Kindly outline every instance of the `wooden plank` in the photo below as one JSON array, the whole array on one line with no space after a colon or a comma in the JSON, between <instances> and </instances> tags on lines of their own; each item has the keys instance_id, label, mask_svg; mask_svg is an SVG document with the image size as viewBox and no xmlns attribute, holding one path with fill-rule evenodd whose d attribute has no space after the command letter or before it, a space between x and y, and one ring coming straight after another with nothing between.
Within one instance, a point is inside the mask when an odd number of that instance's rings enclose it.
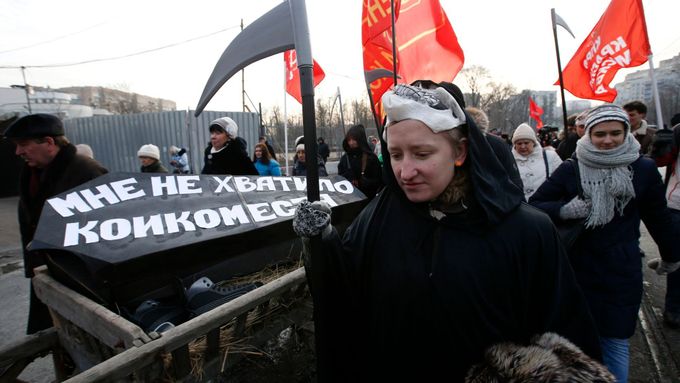
<instances>
[{"instance_id":1,"label":"wooden plank","mask_svg":"<svg viewBox=\"0 0 680 383\"><path fill-rule=\"evenodd\" d=\"M184 344L186 345L181 346L173 351L172 352L172 363L174 374L176 379L180 380L190 374L191 370L191 365L189 352L188 345Z\"/></svg>"},{"instance_id":2,"label":"wooden plank","mask_svg":"<svg viewBox=\"0 0 680 383\"><path fill-rule=\"evenodd\" d=\"M14 363L17 360L29 357L37 357L55 347L58 343L57 331L54 327L31 335L28 335L18 340L12 342L0 348L0 369Z\"/></svg>"},{"instance_id":3,"label":"wooden plank","mask_svg":"<svg viewBox=\"0 0 680 383\"><path fill-rule=\"evenodd\" d=\"M165 352L171 352L179 347L228 322L237 316L246 312L256 307L263 302L305 282L305 275L304 268L300 268L254 290L187 322L179 325L163 333L161 338L121 353L66 381L72 383L80 382L110 381L127 376L135 371L152 363L161 354Z\"/></svg>"},{"instance_id":4,"label":"wooden plank","mask_svg":"<svg viewBox=\"0 0 680 383\"><path fill-rule=\"evenodd\" d=\"M135 339L139 339L146 343L152 341L142 329L106 308L64 286L49 276L44 265L37 272L33 279L33 284L36 294L48 307L113 349L131 348Z\"/></svg>"},{"instance_id":5,"label":"wooden plank","mask_svg":"<svg viewBox=\"0 0 680 383\"><path fill-rule=\"evenodd\" d=\"M234 329L233 333L236 338L239 338L243 336L245 329L248 316L248 312L242 314L237 317L235 322Z\"/></svg>"},{"instance_id":6,"label":"wooden plank","mask_svg":"<svg viewBox=\"0 0 680 383\"><path fill-rule=\"evenodd\" d=\"M205 352L205 356L206 360L216 357L219 353L220 333L220 328L218 327L209 331L206 336L206 341L207 347Z\"/></svg>"}]
</instances>

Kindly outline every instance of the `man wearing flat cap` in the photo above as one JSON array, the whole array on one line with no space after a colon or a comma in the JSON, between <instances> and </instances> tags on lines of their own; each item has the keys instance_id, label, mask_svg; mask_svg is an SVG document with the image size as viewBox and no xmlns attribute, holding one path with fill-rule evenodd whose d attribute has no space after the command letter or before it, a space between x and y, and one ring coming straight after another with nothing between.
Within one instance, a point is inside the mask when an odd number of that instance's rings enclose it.
<instances>
[{"instance_id":1,"label":"man wearing flat cap","mask_svg":"<svg viewBox=\"0 0 680 383\"><path fill-rule=\"evenodd\" d=\"M27 246L33 238L44 203L47 199L108 172L96 161L76 153L76 147L65 137L63 124L59 118L48 114L33 114L18 119L4 133L4 137L12 141L16 147L15 153L25 161L21 174L18 213L24 258L25 277L32 278L34 268L45 264L44 256L41 252L27 250ZM27 333L31 334L51 326L51 319L45 305L37 299L31 284L31 298Z\"/></svg>"}]
</instances>

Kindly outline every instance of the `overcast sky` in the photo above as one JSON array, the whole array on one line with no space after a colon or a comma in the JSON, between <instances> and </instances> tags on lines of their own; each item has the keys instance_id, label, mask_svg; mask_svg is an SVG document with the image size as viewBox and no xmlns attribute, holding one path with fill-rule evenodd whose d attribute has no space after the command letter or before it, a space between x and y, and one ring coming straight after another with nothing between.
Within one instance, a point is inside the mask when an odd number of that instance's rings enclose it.
<instances>
[{"instance_id":1,"label":"overcast sky","mask_svg":"<svg viewBox=\"0 0 680 383\"><path fill-rule=\"evenodd\" d=\"M195 108L207 80L216 62L231 40L239 33L241 18L247 25L278 4L278 0L162 0L110 0L0 0L0 66L32 66L70 63L121 56L174 44L173 47L131 57L88 64L53 68L27 68L26 75L28 84L55 88L70 86L106 86L176 101L178 109ZM609 0L440 0L451 22L465 53L465 66L480 65L487 67L495 80L512 83L517 89L558 90L553 84L558 75L550 19L550 8L555 8L577 36L574 40L564 29L558 31L563 67L607 8ZM339 86L344 100L365 96L361 44L361 0L307 0L313 54L328 76L316 89L316 97L332 98ZM644 0L650 43L655 56L655 65L680 53L680 30L677 23L680 7L679 0ZM255 106L259 101L265 110L276 104L283 106L283 57L279 54L251 65L245 70L245 89ZM226 83L208 105L207 110L241 110L241 77L239 73ZM0 87L24 83L19 69L0 69ZM286 100L290 113L300 112L300 105L289 95ZM621 81L626 73L649 68L647 64L636 69L620 71L613 83Z\"/></svg>"}]
</instances>

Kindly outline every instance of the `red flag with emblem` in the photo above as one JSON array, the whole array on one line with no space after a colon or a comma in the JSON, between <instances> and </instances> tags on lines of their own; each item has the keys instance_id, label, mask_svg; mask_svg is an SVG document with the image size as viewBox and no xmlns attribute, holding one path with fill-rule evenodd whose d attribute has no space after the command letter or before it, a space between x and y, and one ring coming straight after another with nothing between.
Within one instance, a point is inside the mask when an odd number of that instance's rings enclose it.
<instances>
[{"instance_id":1,"label":"red flag with emblem","mask_svg":"<svg viewBox=\"0 0 680 383\"><path fill-rule=\"evenodd\" d=\"M296 50L290 50L285 52L284 53L285 72L286 80L286 92L294 98L301 104L302 100L299 73L297 66ZM325 77L325 73L317 62L313 59L313 65L314 87L316 87Z\"/></svg>"},{"instance_id":2,"label":"red flag with emblem","mask_svg":"<svg viewBox=\"0 0 680 383\"><path fill-rule=\"evenodd\" d=\"M646 63L651 52L647 32L643 6L641 0L612 0L605 12L569 62L563 71L564 88L570 91L573 95L582 98L613 102L617 94L615 89L608 87L619 69L638 66Z\"/></svg>"},{"instance_id":3,"label":"red flag with emblem","mask_svg":"<svg viewBox=\"0 0 680 383\"><path fill-rule=\"evenodd\" d=\"M464 64L464 54L458 42L457 37L447 17L438 0L422 0L405 2L394 0L395 5L397 52L397 71L402 83L409 83L421 79L428 79L436 82L453 80ZM385 69L393 72L393 62L390 0L363 0L362 23L362 35L364 71L369 72L376 69ZM393 86L393 77L377 79L369 85L377 116L382 116L381 95Z\"/></svg>"},{"instance_id":4,"label":"red flag with emblem","mask_svg":"<svg viewBox=\"0 0 680 383\"><path fill-rule=\"evenodd\" d=\"M529 96L529 111L530 117L536 121L537 123L536 128L537 130L543 127L541 116L543 113L543 109L535 103L533 99Z\"/></svg>"}]
</instances>

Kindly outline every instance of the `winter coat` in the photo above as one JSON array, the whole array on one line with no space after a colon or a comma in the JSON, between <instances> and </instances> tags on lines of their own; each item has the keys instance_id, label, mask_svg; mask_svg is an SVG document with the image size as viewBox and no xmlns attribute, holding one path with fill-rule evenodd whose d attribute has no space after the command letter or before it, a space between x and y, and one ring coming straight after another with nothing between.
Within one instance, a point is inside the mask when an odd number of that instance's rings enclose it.
<instances>
[{"instance_id":1,"label":"winter coat","mask_svg":"<svg viewBox=\"0 0 680 383\"><path fill-rule=\"evenodd\" d=\"M640 144L640 154L645 155L651 154L652 146L653 139L657 129L649 127L646 120L642 120L639 128L632 132L636 139Z\"/></svg>"},{"instance_id":2,"label":"winter coat","mask_svg":"<svg viewBox=\"0 0 680 383\"><path fill-rule=\"evenodd\" d=\"M318 145L318 154L323 160L325 164L330 154L330 152L329 145L324 142L319 144Z\"/></svg>"},{"instance_id":3,"label":"winter coat","mask_svg":"<svg viewBox=\"0 0 680 383\"><path fill-rule=\"evenodd\" d=\"M148 166L141 166L140 171L143 173L168 173L167 167L166 169L161 162L157 160L152 164Z\"/></svg>"},{"instance_id":4,"label":"winter coat","mask_svg":"<svg viewBox=\"0 0 680 383\"><path fill-rule=\"evenodd\" d=\"M41 170L24 165L22 171L20 179L20 196L18 208L19 224L23 248L25 276L29 278L33 276L33 269L46 263L44 257L40 252L27 251L26 247L33 238L44 203L47 199L84 183L108 172L104 167L95 160L76 154L76 147L70 144L61 148L49 166ZM36 171L40 173L38 192L35 196L31 196L29 190L32 173Z\"/></svg>"},{"instance_id":5,"label":"winter coat","mask_svg":"<svg viewBox=\"0 0 680 383\"><path fill-rule=\"evenodd\" d=\"M500 137L490 134L485 134L486 139L496 157L510 178L511 182L516 185L519 189L523 189L523 185L521 177L519 173L517 165L511 151L511 147Z\"/></svg>"},{"instance_id":6,"label":"winter coat","mask_svg":"<svg viewBox=\"0 0 680 383\"><path fill-rule=\"evenodd\" d=\"M268 176L281 176L281 172L279 163L275 160L271 159L268 164L264 164L259 158L254 163L259 175L263 176L267 175Z\"/></svg>"},{"instance_id":7,"label":"winter coat","mask_svg":"<svg viewBox=\"0 0 680 383\"><path fill-rule=\"evenodd\" d=\"M188 159L187 150L183 147L179 152L171 157L171 164L173 167L173 173L178 174L189 174L191 170L188 163Z\"/></svg>"},{"instance_id":8,"label":"winter coat","mask_svg":"<svg viewBox=\"0 0 680 383\"><path fill-rule=\"evenodd\" d=\"M426 381L444 378L448 381L462 381L471 366L483 360L485 349L504 340L528 345L532 336L550 331L563 335L590 355L599 358L600 353L594 326L557 234L548 216L522 202L523 194L509 179L483 135L468 116L469 151L466 165L473 191L457 211L444 212L440 220L433 218L430 203L411 203L398 186L389 162L385 162L386 188L370 202L340 238L335 230L323 237L320 250L306 259L307 276L313 298L319 381L351 381L364 380L393 381Z\"/></svg>"},{"instance_id":9,"label":"winter coat","mask_svg":"<svg viewBox=\"0 0 680 383\"><path fill-rule=\"evenodd\" d=\"M372 151L366 139L365 129L361 126L355 125L348 131L347 136L354 136L360 147L351 149L347 143L347 137L343 141L343 148L345 152L342 156L338 164L338 174L344 177L351 182L365 195L371 200L382 186L381 167L377 157ZM365 156L365 168L362 166Z\"/></svg>"},{"instance_id":10,"label":"winter coat","mask_svg":"<svg viewBox=\"0 0 680 383\"><path fill-rule=\"evenodd\" d=\"M558 144L557 152L560 157L563 161L571 157L574 152L576 148L576 143L580 138L577 133L568 133L565 139Z\"/></svg>"},{"instance_id":11,"label":"winter coat","mask_svg":"<svg viewBox=\"0 0 680 383\"><path fill-rule=\"evenodd\" d=\"M293 165L292 174L294 176L306 176L306 162L301 162L296 160ZM328 176L328 174L323 161L319 156L317 163L318 165L318 176L323 177Z\"/></svg>"},{"instance_id":12,"label":"winter coat","mask_svg":"<svg viewBox=\"0 0 680 383\"><path fill-rule=\"evenodd\" d=\"M525 199L528 201L531 196L557 167L563 162L554 150L547 150L535 144L533 152L526 156L519 154L513 147L512 153L516 162L523 184Z\"/></svg>"},{"instance_id":13,"label":"winter coat","mask_svg":"<svg viewBox=\"0 0 680 383\"><path fill-rule=\"evenodd\" d=\"M662 258L667 261L680 261L680 247L674 245L674 239L677 233L664 197L664 186L654 163L650 158L640 157L631 164L635 197L625 207L622 215L616 214L610 222L602 226L585 230L570 251L570 262L587 299L601 336L619 338L629 338L634 334L642 293L642 272L639 247L641 218L658 246ZM577 177L574 168L579 162L565 161L532 196L530 203L548 213L554 222L560 222L559 209L577 195Z\"/></svg>"},{"instance_id":14,"label":"winter coat","mask_svg":"<svg viewBox=\"0 0 680 383\"><path fill-rule=\"evenodd\" d=\"M229 141L223 149L215 153L211 153L212 145L208 145L204 152L204 167L200 174L218 174L241 175L258 175L258 172L248 155L245 149L244 141L239 137L234 140Z\"/></svg>"}]
</instances>

